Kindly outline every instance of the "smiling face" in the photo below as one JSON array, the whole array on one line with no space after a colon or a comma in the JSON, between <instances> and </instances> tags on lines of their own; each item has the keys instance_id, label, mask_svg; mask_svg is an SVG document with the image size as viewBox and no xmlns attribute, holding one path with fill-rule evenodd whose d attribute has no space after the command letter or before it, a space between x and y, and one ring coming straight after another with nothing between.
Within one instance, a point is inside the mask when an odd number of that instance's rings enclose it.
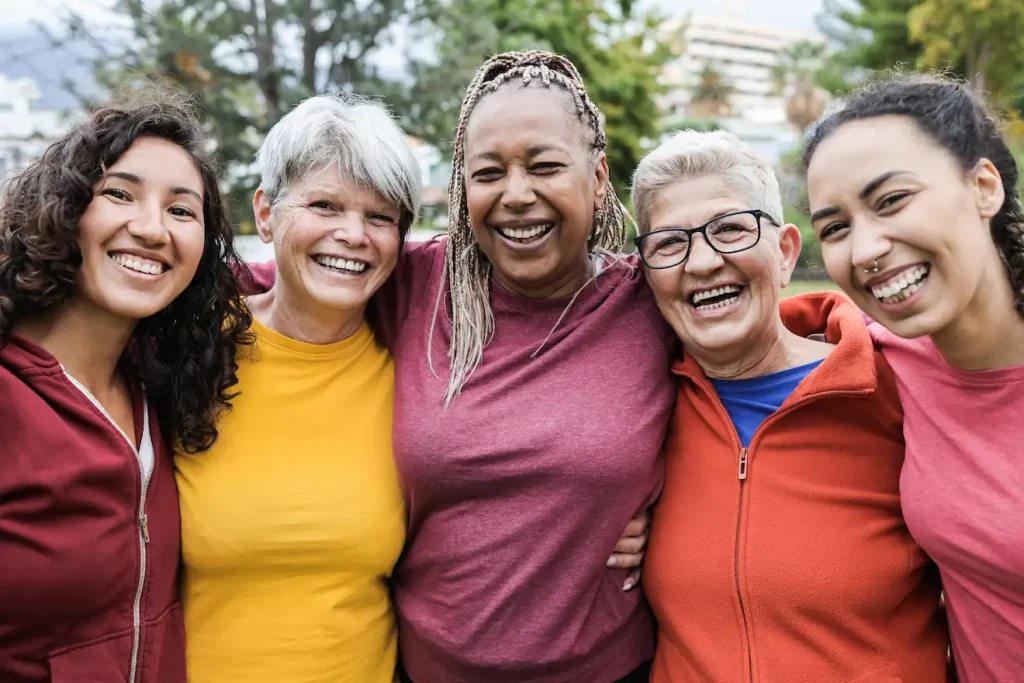
<instances>
[{"instance_id":1,"label":"smiling face","mask_svg":"<svg viewBox=\"0 0 1024 683\"><path fill-rule=\"evenodd\" d=\"M584 283L588 275L588 243L595 209L600 206L608 189L605 153L591 150L589 133L573 112L571 97L556 86L545 88L509 84L482 98L468 121L465 137L465 188L470 222L478 244L492 266L496 280L509 290L536 298L568 295Z\"/></svg>"},{"instance_id":2,"label":"smiling face","mask_svg":"<svg viewBox=\"0 0 1024 683\"><path fill-rule=\"evenodd\" d=\"M77 302L88 304L112 317L135 322L153 315L165 308L188 286L197 271L205 245L203 206L204 190L200 174L188 153L176 144L159 138L140 137L108 169L94 189L94 196L79 221L79 244L83 261L78 272Z\"/></svg>"},{"instance_id":3,"label":"smiling face","mask_svg":"<svg viewBox=\"0 0 1024 683\"><path fill-rule=\"evenodd\" d=\"M819 145L808 167L808 188L814 228L822 244L823 259L832 279L871 317L900 336L909 338L939 333L956 321L968 307L1004 285L1005 272L989 231L989 221L1002 206L1003 192L998 173L987 160L965 174L953 156L934 142L908 117L886 116L845 123Z\"/></svg>"},{"instance_id":4,"label":"smiling face","mask_svg":"<svg viewBox=\"0 0 1024 683\"><path fill-rule=\"evenodd\" d=\"M362 314L372 295L384 284L396 265L400 241L399 228L400 208L378 193L343 177L335 167L308 174L284 193L273 207L261 189L254 196L254 211L262 240L274 245L278 283L287 296L309 310L328 310Z\"/></svg>"},{"instance_id":5,"label":"smiling face","mask_svg":"<svg viewBox=\"0 0 1024 683\"><path fill-rule=\"evenodd\" d=\"M788 283L800 251L799 230L790 224L777 229L765 218L761 218L761 239L753 247L738 253L720 254L711 248L702 235L693 234L689 257L680 265L663 269L644 269L663 315L682 341L686 350L705 366L729 362L753 354L779 330L779 290ZM650 231L668 228L696 228L722 215L754 209L749 200L718 176L705 176L678 181L659 190L649 216Z\"/></svg>"}]
</instances>

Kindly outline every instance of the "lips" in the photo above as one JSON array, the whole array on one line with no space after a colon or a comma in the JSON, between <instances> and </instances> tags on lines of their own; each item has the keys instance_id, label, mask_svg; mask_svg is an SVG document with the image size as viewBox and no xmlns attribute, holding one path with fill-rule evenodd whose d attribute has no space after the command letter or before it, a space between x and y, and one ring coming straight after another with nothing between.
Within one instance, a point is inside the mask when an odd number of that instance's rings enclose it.
<instances>
[{"instance_id":1,"label":"lips","mask_svg":"<svg viewBox=\"0 0 1024 683\"><path fill-rule=\"evenodd\" d=\"M351 275L356 275L364 273L367 269L371 267L369 263L358 259L348 259L326 255L316 255L311 258L320 265L326 268L334 271Z\"/></svg>"},{"instance_id":2,"label":"lips","mask_svg":"<svg viewBox=\"0 0 1024 683\"><path fill-rule=\"evenodd\" d=\"M120 266L131 271L148 275L158 275L169 270L169 266L161 261L125 252L109 252L108 257Z\"/></svg>"},{"instance_id":3,"label":"lips","mask_svg":"<svg viewBox=\"0 0 1024 683\"><path fill-rule=\"evenodd\" d=\"M542 238L554 228L554 223L549 221L540 222L513 224L505 224L494 227L495 231L505 239L519 243L526 244L536 241Z\"/></svg>"},{"instance_id":4,"label":"lips","mask_svg":"<svg viewBox=\"0 0 1024 683\"><path fill-rule=\"evenodd\" d=\"M688 297L690 304L700 310L713 310L731 305L740 295L743 289L741 285L729 283L717 286L693 290Z\"/></svg>"},{"instance_id":5,"label":"lips","mask_svg":"<svg viewBox=\"0 0 1024 683\"><path fill-rule=\"evenodd\" d=\"M930 273L930 267L926 264L920 264L899 271L881 281L871 283L868 289L877 300L884 303L893 304L902 302L918 291L924 284Z\"/></svg>"}]
</instances>

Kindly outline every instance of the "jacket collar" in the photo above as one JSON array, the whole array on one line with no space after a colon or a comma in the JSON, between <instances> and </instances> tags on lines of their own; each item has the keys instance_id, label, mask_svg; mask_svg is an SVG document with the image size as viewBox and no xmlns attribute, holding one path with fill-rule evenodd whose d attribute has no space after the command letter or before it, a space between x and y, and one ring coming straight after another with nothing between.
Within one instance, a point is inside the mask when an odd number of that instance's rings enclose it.
<instances>
[{"instance_id":1,"label":"jacket collar","mask_svg":"<svg viewBox=\"0 0 1024 683\"><path fill-rule=\"evenodd\" d=\"M843 295L835 292L822 292L795 296L780 301L780 314L784 325L795 334L805 337L815 334L824 334L826 341L837 346L832 352L800 385L790 399L795 400L813 395L832 392L853 393L872 393L877 387L878 382L873 343L859 309ZM684 348L683 357L673 362L672 373L698 381L707 382L706 375L693 357L686 353Z\"/></svg>"}]
</instances>

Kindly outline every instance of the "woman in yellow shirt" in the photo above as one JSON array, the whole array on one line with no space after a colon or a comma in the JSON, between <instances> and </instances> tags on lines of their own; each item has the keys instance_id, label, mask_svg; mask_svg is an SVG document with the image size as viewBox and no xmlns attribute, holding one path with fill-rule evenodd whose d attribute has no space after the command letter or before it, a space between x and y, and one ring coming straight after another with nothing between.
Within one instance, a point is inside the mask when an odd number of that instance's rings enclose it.
<instances>
[{"instance_id":1,"label":"woman in yellow shirt","mask_svg":"<svg viewBox=\"0 0 1024 683\"><path fill-rule=\"evenodd\" d=\"M238 396L220 423L220 439L207 453L176 457L181 513L188 679L194 683L266 682L311 683L391 683L395 671L398 639L387 583L404 543L406 514L392 451L393 361L366 321L366 304L391 274L421 199L420 172L401 131L380 106L351 98L318 95L297 106L270 131L258 155L262 178L252 206L261 239L274 245L276 272L272 290L248 298L256 342L238 358Z\"/></svg>"}]
</instances>

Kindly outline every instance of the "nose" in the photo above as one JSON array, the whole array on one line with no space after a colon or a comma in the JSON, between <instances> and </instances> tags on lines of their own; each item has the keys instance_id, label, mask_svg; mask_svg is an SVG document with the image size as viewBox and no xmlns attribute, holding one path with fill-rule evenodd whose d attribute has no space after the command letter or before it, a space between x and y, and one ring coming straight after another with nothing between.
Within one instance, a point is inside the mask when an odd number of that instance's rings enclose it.
<instances>
[{"instance_id":1,"label":"nose","mask_svg":"<svg viewBox=\"0 0 1024 683\"><path fill-rule=\"evenodd\" d=\"M710 246L703 234L696 233L691 236L690 252L684 266L685 272L699 276L704 276L712 273L724 264L724 260L721 255Z\"/></svg>"},{"instance_id":2,"label":"nose","mask_svg":"<svg viewBox=\"0 0 1024 683\"><path fill-rule=\"evenodd\" d=\"M526 170L517 166L508 168L506 186L502 195L502 204L511 210L521 209L530 205L536 201L536 196L532 188L532 184Z\"/></svg>"},{"instance_id":3,"label":"nose","mask_svg":"<svg viewBox=\"0 0 1024 683\"><path fill-rule=\"evenodd\" d=\"M174 219L166 213L165 208L159 200L140 202L138 210L127 223L126 227L129 234L136 239L148 245L163 245L169 240L169 232L166 221Z\"/></svg>"},{"instance_id":4,"label":"nose","mask_svg":"<svg viewBox=\"0 0 1024 683\"><path fill-rule=\"evenodd\" d=\"M850 228L851 250L851 263L856 268L869 271L873 269L877 263L880 268L883 260L892 248L892 242L885 232L884 227L876 222L869 219L863 219L855 226L851 220Z\"/></svg>"},{"instance_id":5,"label":"nose","mask_svg":"<svg viewBox=\"0 0 1024 683\"><path fill-rule=\"evenodd\" d=\"M339 217L331 233L331 239L354 247L366 244L367 240L367 234L365 220L364 216L360 213L355 211L346 211Z\"/></svg>"}]
</instances>

